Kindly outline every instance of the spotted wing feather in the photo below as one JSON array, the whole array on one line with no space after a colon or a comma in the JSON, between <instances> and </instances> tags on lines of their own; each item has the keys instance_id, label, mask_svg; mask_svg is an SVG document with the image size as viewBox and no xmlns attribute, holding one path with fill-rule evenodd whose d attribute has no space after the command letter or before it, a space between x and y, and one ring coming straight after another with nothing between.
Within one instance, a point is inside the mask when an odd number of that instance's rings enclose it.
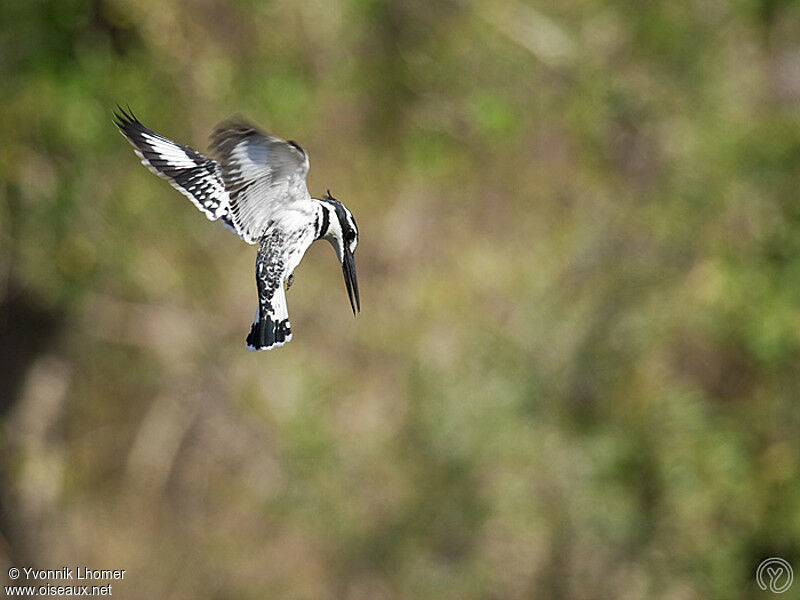
<instances>
[{"instance_id":1,"label":"spotted wing feather","mask_svg":"<svg viewBox=\"0 0 800 600\"><path fill-rule=\"evenodd\" d=\"M225 187L220 166L217 162L199 153L190 147L181 145L150 130L140 123L132 113L120 109L115 115L115 123L122 133L134 147L142 163L154 173L167 180L175 188L191 200L194 205L205 214L209 220L215 220L228 215L229 195Z\"/></svg>"}]
</instances>

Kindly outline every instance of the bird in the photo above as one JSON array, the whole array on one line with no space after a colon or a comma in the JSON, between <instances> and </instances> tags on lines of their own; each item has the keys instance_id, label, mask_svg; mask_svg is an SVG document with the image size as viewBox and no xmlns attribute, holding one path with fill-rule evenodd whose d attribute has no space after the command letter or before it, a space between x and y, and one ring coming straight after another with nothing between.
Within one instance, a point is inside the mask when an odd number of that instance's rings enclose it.
<instances>
[{"instance_id":1,"label":"bird","mask_svg":"<svg viewBox=\"0 0 800 600\"><path fill-rule=\"evenodd\" d=\"M210 157L156 133L144 126L132 112L117 106L113 122L131 144L142 163L184 195L211 221L219 221L246 243L258 246L255 271L258 302L254 320L245 343L247 349L252 351L267 350L282 346L293 338L285 292L293 283L295 270L310 245L317 240L326 240L332 245L341 266L353 316L361 309L354 254L359 241L359 232L352 212L328 192L320 198L310 196L305 182L310 160L304 149L293 140L287 141L266 133L239 116L222 121L210 135Z\"/></svg>"}]
</instances>

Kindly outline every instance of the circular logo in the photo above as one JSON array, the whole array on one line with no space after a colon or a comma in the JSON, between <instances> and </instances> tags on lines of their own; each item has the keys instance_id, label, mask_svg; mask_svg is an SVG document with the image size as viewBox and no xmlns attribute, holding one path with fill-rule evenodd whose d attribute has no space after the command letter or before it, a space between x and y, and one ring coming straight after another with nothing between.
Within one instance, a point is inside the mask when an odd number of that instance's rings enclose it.
<instances>
[{"instance_id":1,"label":"circular logo","mask_svg":"<svg viewBox=\"0 0 800 600\"><path fill-rule=\"evenodd\" d=\"M759 565L756 572L756 580L760 589L769 591L780 594L788 590L791 586L793 582L793 570L790 564L784 559L777 557L773 557L763 560Z\"/></svg>"}]
</instances>

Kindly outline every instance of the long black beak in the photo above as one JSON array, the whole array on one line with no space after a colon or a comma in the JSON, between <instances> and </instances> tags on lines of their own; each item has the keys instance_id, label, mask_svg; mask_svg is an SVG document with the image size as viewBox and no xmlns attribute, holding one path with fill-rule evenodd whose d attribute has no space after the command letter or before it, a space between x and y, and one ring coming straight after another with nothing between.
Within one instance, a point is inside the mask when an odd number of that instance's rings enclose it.
<instances>
[{"instance_id":1,"label":"long black beak","mask_svg":"<svg viewBox=\"0 0 800 600\"><path fill-rule=\"evenodd\" d=\"M345 248L342 266L343 274L349 298L354 315L356 314L357 310L360 312L360 305L359 292L357 280L354 255L349 249Z\"/></svg>"}]
</instances>

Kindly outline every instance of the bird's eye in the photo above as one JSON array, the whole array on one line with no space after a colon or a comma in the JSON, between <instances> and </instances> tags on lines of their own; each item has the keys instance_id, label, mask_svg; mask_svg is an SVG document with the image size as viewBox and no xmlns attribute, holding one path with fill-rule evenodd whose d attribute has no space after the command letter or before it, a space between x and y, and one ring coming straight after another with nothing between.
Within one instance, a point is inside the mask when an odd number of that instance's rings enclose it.
<instances>
[{"instance_id":1,"label":"bird's eye","mask_svg":"<svg viewBox=\"0 0 800 600\"><path fill-rule=\"evenodd\" d=\"M356 236L354 230L350 230L346 232L345 237L346 241L350 242L354 240Z\"/></svg>"}]
</instances>

